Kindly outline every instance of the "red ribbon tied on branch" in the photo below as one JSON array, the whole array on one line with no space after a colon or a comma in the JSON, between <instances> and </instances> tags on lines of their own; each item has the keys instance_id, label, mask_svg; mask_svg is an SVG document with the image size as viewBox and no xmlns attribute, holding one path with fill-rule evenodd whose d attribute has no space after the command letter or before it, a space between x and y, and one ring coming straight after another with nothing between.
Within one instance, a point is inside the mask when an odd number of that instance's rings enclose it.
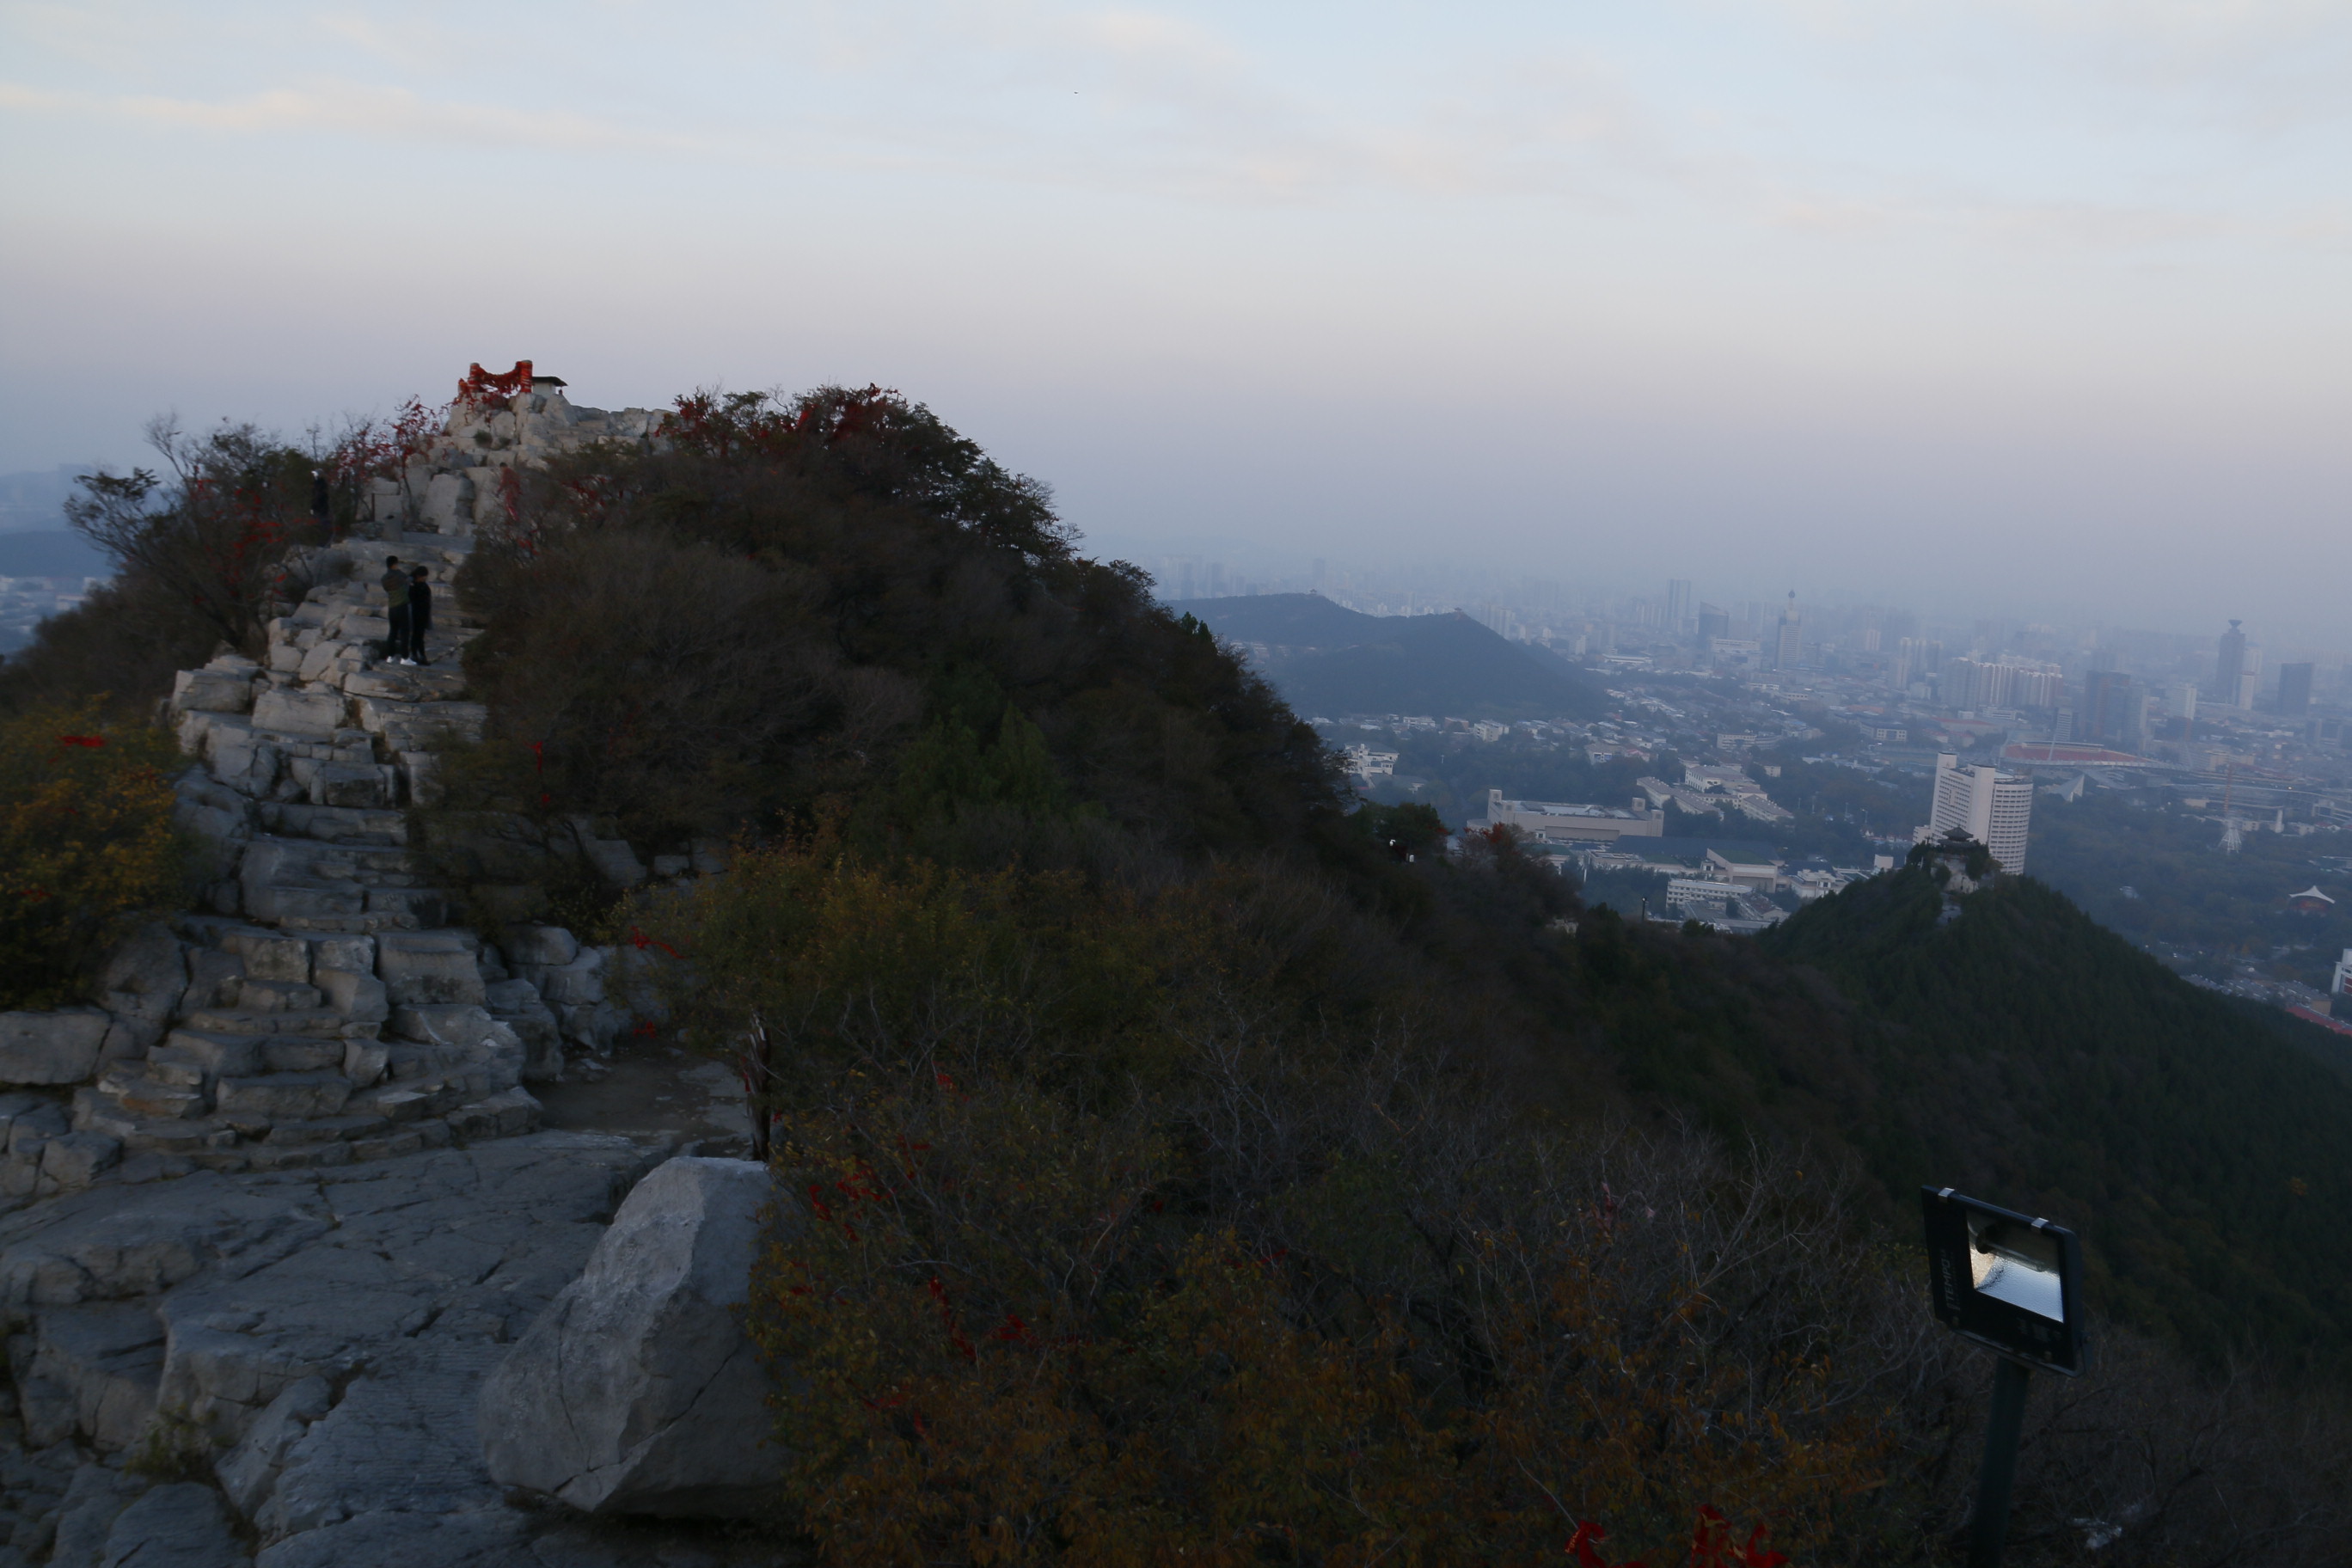
<instances>
[{"instance_id":1,"label":"red ribbon tied on branch","mask_svg":"<svg viewBox=\"0 0 2352 1568\"><path fill-rule=\"evenodd\" d=\"M631 926L628 938L632 946L638 951L654 948L673 958L682 958L682 954L667 943L646 935L638 927Z\"/></svg>"}]
</instances>

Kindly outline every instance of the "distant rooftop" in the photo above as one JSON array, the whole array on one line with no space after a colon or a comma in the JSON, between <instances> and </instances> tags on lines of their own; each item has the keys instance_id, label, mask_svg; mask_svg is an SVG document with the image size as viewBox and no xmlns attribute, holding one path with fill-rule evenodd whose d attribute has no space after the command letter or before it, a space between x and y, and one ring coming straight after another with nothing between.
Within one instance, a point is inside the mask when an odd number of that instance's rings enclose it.
<instances>
[{"instance_id":1,"label":"distant rooftop","mask_svg":"<svg viewBox=\"0 0 2352 1568\"><path fill-rule=\"evenodd\" d=\"M1592 805L1552 802L1502 800L1495 803L1508 811L1518 814L1561 817L1643 820L1630 810Z\"/></svg>"}]
</instances>

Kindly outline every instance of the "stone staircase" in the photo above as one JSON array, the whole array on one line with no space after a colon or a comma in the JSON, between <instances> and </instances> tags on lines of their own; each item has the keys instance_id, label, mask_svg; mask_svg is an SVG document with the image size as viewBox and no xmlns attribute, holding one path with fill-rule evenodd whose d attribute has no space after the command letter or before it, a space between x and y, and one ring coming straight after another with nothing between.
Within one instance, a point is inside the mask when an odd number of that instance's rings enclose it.
<instances>
[{"instance_id":1,"label":"stone staircase","mask_svg":"<svg viewBox=\"0 0 2352 1568\"><path fill-rule=\"evenodd\" d=\"M466 698L459 652L480 629L465 610L458 579L476 531L512 490L498 471L588 440L647 437L657 416L572 408L551 384L494 405L458 405L437 445L398 481L376 482L364 538L314 554L315 584L289 614L270 623L264 662L228 654L179 676L171 702L182 746L196 763L178 783L183 824L219 848L223 875L206 889L206 910L177 919L186 983L169 1016L74 1092L71 1121L84 1156L39 1166L41 1189L66 1187L78 1169L89 1180L341 1164L536 1129L541 1108L523 1084L562 1077L567 1042L589 1054L608 1047L627 1019L604 998L604 975L617 958L552 926L509 926L504 952L451 921L462 905L411 847L408 805L432 802L439 751L482 736L487 710ZM436 608L425 668L407 668L378 658L390 631L381 579L387 556L428 568ZM598 863L627 880L635 856L606 840Z\"/></svg>"}]
</instances>

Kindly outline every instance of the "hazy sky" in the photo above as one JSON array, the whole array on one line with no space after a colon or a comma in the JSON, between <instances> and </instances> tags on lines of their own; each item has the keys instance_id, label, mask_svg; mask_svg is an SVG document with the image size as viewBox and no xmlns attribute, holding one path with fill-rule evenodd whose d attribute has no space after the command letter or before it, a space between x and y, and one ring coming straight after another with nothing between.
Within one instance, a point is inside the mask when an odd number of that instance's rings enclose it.
<instances>
[{"instance_id":1,"label":"hazy sky","mask_svg":"<svg viewBox=\"0 0 2352 1568\"><path fill-rule=\"evenodd\" d=\"M138 426L156 410L299 426L448 390L467 362L532 357L590 404L657 403L691 385L895 384L1056 489L1072 521L1124 551L1237 538L1339 556L1468 555L1574 580L1688 576L1718 599L1851 586L1913 604L2193 628L2239 616L2275 650L2300 639L2338 647L2352 559L2352 4L2340 0L1655 0L1529 5L635 4L170 5L0 3L0 470L136 457Z\"/></svg>"}]
</instances>

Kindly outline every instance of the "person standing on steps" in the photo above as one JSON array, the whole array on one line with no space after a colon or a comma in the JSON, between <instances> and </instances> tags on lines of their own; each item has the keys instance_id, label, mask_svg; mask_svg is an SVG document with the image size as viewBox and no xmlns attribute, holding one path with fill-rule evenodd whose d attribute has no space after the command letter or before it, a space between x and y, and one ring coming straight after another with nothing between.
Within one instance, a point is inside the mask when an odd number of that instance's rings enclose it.
<instances>
[{"instance_id":1,"label":"person standing on steps","mask_svg":"<svg viewBox=\"0 0 2352 1568\"><path fill-rule=\"evenodd\" d=\"M431 625L432 592L429 584L427 568L421 565L413 569L407 598L407 628L409 646L404 662L415 665L428 665L425 638Z\"/></svg>"},{"instance_id":2,"label":"person standing on steps","mask_svg":"<svg viewBox=\"0 0 2352 1568\"><path fill-rule=\"evenodd\" d=\"M398 556L386 556L384 572L379 583L387 595L389 632L386 647L385 662L403 663L407 640L409 577L401 568Z\"/></svg>"}]
</instances>

